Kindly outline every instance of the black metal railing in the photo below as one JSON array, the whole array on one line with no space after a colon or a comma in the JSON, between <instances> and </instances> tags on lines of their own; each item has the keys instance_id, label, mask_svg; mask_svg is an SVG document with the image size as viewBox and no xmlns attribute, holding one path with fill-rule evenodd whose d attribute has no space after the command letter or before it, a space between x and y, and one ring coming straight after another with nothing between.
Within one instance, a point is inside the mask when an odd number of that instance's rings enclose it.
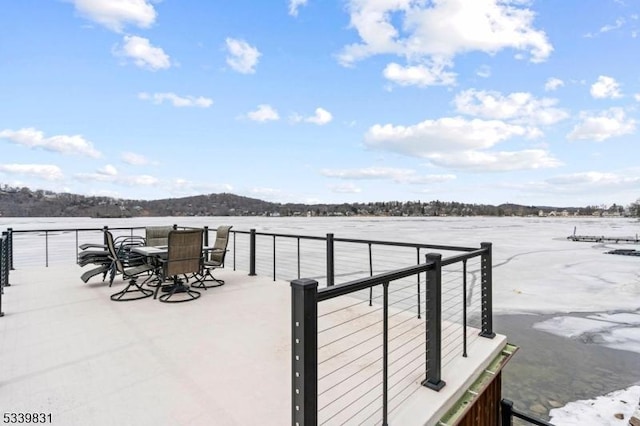
<instances>
[{"instance_id":1,"label":"black metal railing","mask_svg":"<svg viewBox=\"0 0 640 426\"><path fill-rule=\"evenodd\" d=\"M462 247L369 240L337 238L330 234L323 236L296 235L260 232L253 229L247 231L231 230L232 240L227 260L235 269L248 270L249 275L265 275L285 281L306 277L316 279L323 287L404 267L419 264L427 250L438 249L464 253L471 249ZM104 230L110 230L115 237L124 236L144 235L144 227L106 227L86 228L7 230L9 258L9 270L13 268L15 256L19 267L29 267L43 265L48 268L51 263L77 261L81 243L104 243ZM418 305L422 293L420 279L416 277ZM204 244L208 245L210 228L204 225ZM173 229L185 229L190 227L173 224ZM72 235L74 243L69 243ZM19 248L14 254L14 246Z\"/></svg>"},{"instance_id":2,"label":"black metal railing","mask_svg":"<svg viewBox=\"0 0 640 426\"><path fill-rule=\"evenodd\" d=\"M0 317L4 316L4 312L2 310L2 300L4 293L6 287L10 286L9 281L9 272L11 268L11 251L12 247L11 242L11 230L3 232L0 238Z\"/></svg>"},{"instance_id":3,"label":"black metal railing","mask_svg":"<svg viewBox=\"0 0 640 426\"><path fill-rule=\"evenodd\" d=\"M463 254L473 249L465 247L362 239L338 238L331 234L316 236L285 234L261 232L252 229L248 231L238 230L231 230L232 240L230 251L233 258L233 269L249 270L250 275L270 275L274 281L278 279L288 281L304 277L315 279L323 287L404 267L419 264L421 259L427 251L438 250Z\"/></svg>"},{"instance_id":4,"label":"black metal railing","mask_svg":"<svg viewBox=\"0 0 640 426\"><path fill-rule=\"evenodd\" d=\"M292 386L294 424L308 425L333 416L351 416L373 418L386 424L390 413L415 391L415 381L436 391L445 386L446 377L442 377L442 367L458 356L467 356L471 338L493 338L492 305L491 243L484 243L478 248L341 238L328 234L324 236L306 236L251 231L231 230L233 269L245 267L251 275L263 274L292 282L293 377ZM15 230L10 229L2 234L0 275L3 289L9 285L9 270L13 267L14 234L21 238L36 235L44 238L44 266L49 266L50 236L75 234L75 259L82 239L93 238L92 242L106 230L133 236L135 231L145 227L105 228ZM438 250L454 253L446 257L426 250ZM349 371L364 362L372 367ZM362 380L360 370L370 375ZM205 227L205 242L210 228ZM346 393L360 393L343 398ZM319 364L324 371L318 376ZM359 334L371 333L363 339Z\"/></svg>"},{"instance_id":5,"label":"black metal railing","mask_svg":"<svg viewBox=\"0 0 640 426\"><path fill-rule=\"evenodd\" d=\"M467 290L468 262L479 257L478 270L481 286L478 320L474 333L476 337L493 338L492 320L491 243L483 243L479 249L454 247L463 253L443 259L440 253L427 253L424 262L336 285L320 288L317 280L305 278L292 280L292 425L310 425L347 422L388 424L389 415L419 388L416 382L437 392L447 384L441 370L447 357L468 356L468 321ZM445 293L444 275L448 284L458 283L456 295ZM453 355L443 353L446 347ZM418 315L412 308L417 305Z\"/></svg>"},{"instance_id":6,"label":"black metal railing","mask_svg":"<svg viewBox=\"0 0 640 426\"><path fill-rule=\"evenodd\" d=\"M525 421L531 424L539 426L554 426L553 424L548 422L531 416L523 412L518 410L513 406L513 402L507 399L502 399L500 404L501 406L501 426L512 426L514 417Z\"/></svg>"},{"instance_id":7,"label":"black metal railing","mask_svg":"<svg viewBox=\"0 0 640 426\"><path fill-rule=\"evenodd\" d=\"M231 230L232 239L227 260L235 269L248 270L250 275L265 275L286 281L303 277L318 279L322 286L328 286L358 278L417 264L428 250L443 250L465 252L468 248L425 244L340 238L335 238L332 233L325 236L312 236L258 232L253 228L249 231ZM20 248L18 255L21 267L42 264L47 268L52 262L77 260L81 243L103 243L104 230L110 230L115 237L127 235L133 237L134 233L144 235L144 227L105 227L99 228L85 228L8 230L11 245L15 242ZM210 238L209 232L216 229L204 225L203 244L208 245ZM173 224L174 229L186 229L190 227ZM70 233L74 235L75 244L69 244L69 238ZM13 248L10 252L11 269L13 269ZM33 237L42 238L42 243Z\"/></svg>"},{"instance_id":8,"label":"black metal railing","mask_svg":"<svg viewBox=\"0 0 640 426\"><path fill-rule=\"evenodd\" d=\"M134 236L134 231L144 230L144 227L111 227L105 226L101 228L32 229L24 230L16 230L8 229L10 237L10 262L11 269L14 269L14 246L24 247L30 252L28 257L31 262L43 262L45 267L49 267L53 253L56 259L62 258L65 263L70 260L72 256L76 261L79 253L79 246L84 242L89 242L94 243L99 242L104 243L104 231L111 231L115 237L122 235ZM75 243L73 247L68 246L68 241L63 241L64 246L60 246L51 241L56 237L61 236L67 236L73 233ZM33 237L44 237L44 242L41 246L35 241ZM19 256L23 262L27 256ZM34 252L38 255L34 259ZM32 263L27 266L31 266L36 263Z\"/></svg>"}]
</instances>

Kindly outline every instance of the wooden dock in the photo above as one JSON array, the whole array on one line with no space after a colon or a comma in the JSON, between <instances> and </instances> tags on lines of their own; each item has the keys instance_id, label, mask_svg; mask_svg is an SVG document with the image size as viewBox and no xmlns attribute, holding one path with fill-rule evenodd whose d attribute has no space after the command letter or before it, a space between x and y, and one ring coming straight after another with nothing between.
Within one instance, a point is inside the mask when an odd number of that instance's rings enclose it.
<instances>
[{"instance_id":1,"label":"wooden dock","mask_svg":"<svg viewBox=\"0 0 640 426\"><path fill-rule=\"evenodd\" d=\"M636 244L640 243L638 236L634 237L617 237L595 236L571 235L566 238L573 241L584 242L611 243L623 243Z\"/></svg>"},{"instance_id":2,"label":"wooden dock","mask_svg":"<svg viewBox=\"0 0 640 426\"><path fill-rule=\"evenodd\" d=\"M640 257L640 252L639 250L627 249L618 249L606 252L606 254L626 255L627 256L636 256Z\"/></svg>"}]
</instances>

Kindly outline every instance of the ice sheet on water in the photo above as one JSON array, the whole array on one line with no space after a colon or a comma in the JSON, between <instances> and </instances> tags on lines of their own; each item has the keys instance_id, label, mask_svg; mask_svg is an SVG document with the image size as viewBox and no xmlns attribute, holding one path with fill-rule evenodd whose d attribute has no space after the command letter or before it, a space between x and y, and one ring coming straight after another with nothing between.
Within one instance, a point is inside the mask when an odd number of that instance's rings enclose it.
<instances>
[{"instance_id":1,"label":"ice sheet on water","mask_svg":"<svg viewBox=\"0 0 640 426\"><path fill-rule=\"evenodd\" d=\"M640 313L628 312L630 313L600 313L584 317L567 315L555 317L545 321L534 324L533 328L561 336L581 340L587 343L594 343L621 350L625 350L640 353Z\"/></svg>"},{"instance_id":2,"label":"ice sheet on water","mask_svg":"<svg viewBox=\"0 0 640 426\"><path fill-rule=\"evenodd\" d=\"M493 243L493 307L495 313L558 312L590 312L637 309L640 296L639 258L603 254L621 245L573 242L566 239L577 227L577 234L590 235L633 236L640 233L640 221L628 218L446 217L442 218L420 217L403 218L393 217L144 217L126 219L84 218L4 218L0 219L0 227L19 229L92 228L160 225L207 226L211 229L223 224L232 225L237 230L322 236L332 232L336 238L351 238L478 247L483 240ZM75 261L75 233L49 235L49 260ZM44 234L28 246L16 244L15 249L24 265L43 265L45 254ZM78 243L100 241L100 231L93 233L81 233ZM469 294L479 295L477 273L469 283ZM470 267L476 267L477 261L470 263Z\"/></svg>"}]
</instances>

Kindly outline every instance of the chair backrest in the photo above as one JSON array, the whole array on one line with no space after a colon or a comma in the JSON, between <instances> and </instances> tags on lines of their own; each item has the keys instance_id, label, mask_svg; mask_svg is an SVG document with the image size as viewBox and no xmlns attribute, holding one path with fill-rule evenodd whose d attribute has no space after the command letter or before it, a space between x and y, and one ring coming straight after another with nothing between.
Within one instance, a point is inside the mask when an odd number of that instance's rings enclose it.
<instances>
[{"instance_id":1,"label":"chair backrest","mask_svg":"<svg viewBox=\"0 0 640 426\"><path fill-rule=\"evenodd\" d=\"M210 255L210 261L221 265L224 261L225 256L227 249L229 238L230 230L233 226L219 226L216 233L216 237L213 248Z\"/></svg>"},{"instance_id":2,"label":"chair backrest","mask_svg":"<svg viewBox=\"0 0 640 426\"><path fill-rule=\"evenodd\" d=\"M202 251L203 245L202 243L203 229L191 229L189 230L173 230L168 233L168 249L165 276L172 276L195 272L200 272L202 267Z\"/></svg>"},{"instance_id":3,"label":"chair backrest","mask_svg":"<svg viewBox=\"0 0 640 426\"><path fill-rule=\"evenodd\" d=\"M112 260L115 265L117 272L124 273L124 267L122 262L118 255L115 245L113 236L110 231L104 230L104 241L106 242L108 253L109 251L109 256Z\"/></svg>"},{"instance_id":4,"label":"chair backrest","mask_svg":"<svg viewBox=\"0 0 640 426\"><path fill-rule=\"evenodd\" d=\"M164 246L168 245L168 234L174 229L170 226L150 226L145 228L146 236L146 246Z\"/></svg>"}]
</instances>

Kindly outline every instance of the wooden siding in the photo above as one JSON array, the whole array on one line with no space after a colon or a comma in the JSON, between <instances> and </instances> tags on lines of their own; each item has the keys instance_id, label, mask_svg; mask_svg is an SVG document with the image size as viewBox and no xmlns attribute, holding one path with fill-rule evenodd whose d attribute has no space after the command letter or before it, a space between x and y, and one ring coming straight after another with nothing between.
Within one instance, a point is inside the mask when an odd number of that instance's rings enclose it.
<instances>
[{"instance_id":1,"label":"wooden siding","mask_svg":"<svg viewBox=\"0 0 640 426\"><path fill-rule=\"evenodd\" d=\"M467 412L457 424L460 426L495 426L500 424L500 415L501 387L501 372L498 372L492 381L474 401L473 405L469 408Z\"/></svg>"}]
</instances>

